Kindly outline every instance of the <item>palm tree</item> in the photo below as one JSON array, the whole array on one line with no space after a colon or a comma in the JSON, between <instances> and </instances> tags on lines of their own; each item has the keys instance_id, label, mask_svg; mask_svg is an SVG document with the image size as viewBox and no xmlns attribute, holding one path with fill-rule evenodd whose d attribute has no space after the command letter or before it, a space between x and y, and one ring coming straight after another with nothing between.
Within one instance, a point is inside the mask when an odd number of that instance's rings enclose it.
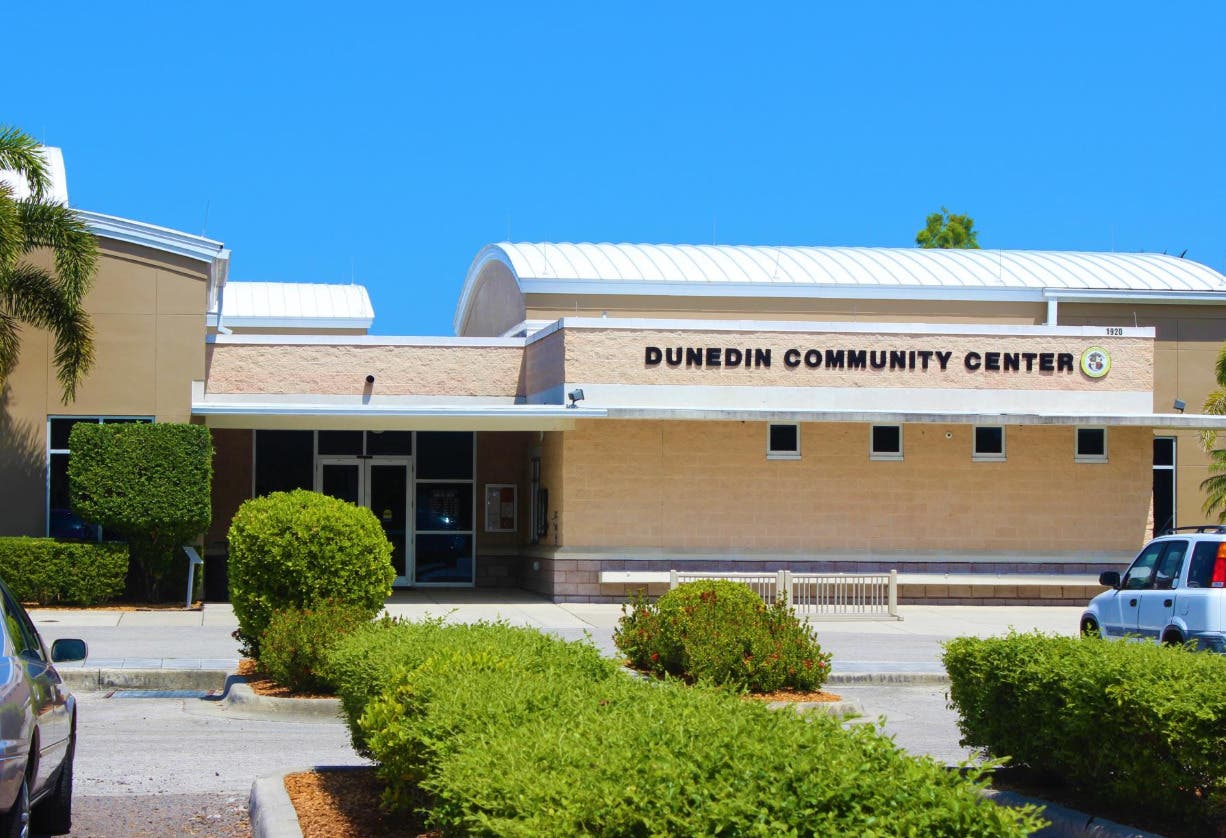
<instances>
[{"instance_id":1,"label":"palm tree","mask_svg":"<svg viewBox=\"0 0 1226 838\"><path fill-rule=\"evenodd\" d=\"M1226 449L1215 449L1218 433L1217 429L1206 429L1201 432L1200 439L1202 448L1210 454L1211 461L1209 467L1210 476L1200 484L1200 488L1207 495L1202 508L1206 515L1212 515L1216 510L1219 522L1226 522ZM1203 406L1203 413L1211 415L1226 415L1226 345L1220 350L1215 366L1215 377L1219 388L1209 394Z\"/></svg>"},{"instance_id":2,"label":"palm tree","mask_svg":"<svg viewBox=\"0 0 1226 838\"><path fill-rule=\"evenodd\" d=\"M45 198L50 182L39 144L22 130L7 126L0 126L0 169L13 172L28 185L30 197L19 198L9 184L0 179L0 385L10 375L18 360L21 325L49 330L55 337L54 363L65 403L75 399L76 387L93 363L92 326L81 304L97 269L97 241L84 223L68 207ZM50 251L55 269L48 270L25 260L31 253L44 249Z\"/></svg>"}]
</instances>

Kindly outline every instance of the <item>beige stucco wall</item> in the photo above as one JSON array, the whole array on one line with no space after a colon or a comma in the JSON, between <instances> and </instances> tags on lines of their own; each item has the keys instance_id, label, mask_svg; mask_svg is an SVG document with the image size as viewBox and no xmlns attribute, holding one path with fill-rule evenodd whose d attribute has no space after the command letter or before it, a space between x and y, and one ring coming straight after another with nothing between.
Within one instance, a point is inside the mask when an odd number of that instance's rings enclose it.
<instances>
[{"instance_id":1,"label":"beige stucco wall","mask_svg":"<svg viewBox=\"0 0 1226 838\"><path fill-rule=\"evenodd\" d=\"M1156 331L1154 362L1154 411L1170 414L1175 399L1184 400L1188 414L1200 412L1206 397L1217 387L1214 375L1215 362L1226 341L1226 313L1217 306L1092 305L1063 303L1059 310L1061 324L1086 325L1153 326ZM1177 438L1176 521L1178 525L1192 525L1212 520L1201 509L1204 497L1198 486L1208 475L1208 457L1200 447L1198 431L1171 431L1160 429L1154 433L1159 436L1173 436Z\"/></svg>"},{"instance_id":2,"label":"beige stucco wall","mask_svg":"<svg viewBox=\"0 0 1226 838\"><path fill-rule=\"evenodd\" d=\"M601 329L586 328L566 329L565 354L566 381L648 385L693 384L757 386L890 387L917 387L983 389L1148 391L1152 388L1153 341L1148 338L984 335L843 333L837 332L802 333ZM771 349L771 367L670 365L664 361L652 366L645 364L645 348L650 345L662 349L684 347L752 349ZM950 353L943 371L936 356L929 358L927 371L921 368L922 359L907 357L908 369L838 369L825 366L825 351L852 349L873 352L937 350ZM969 370L963 361L967 353L1067 353L1073 356L1073 372L1040 372L1037 359L1028 373L1024 361L1020 372ZM1083 350L1095 345L1105 347L1113 358L1110 374L1096 380L1083 374L1079 366ZM810 349L822 351L822 365L810 369L803 361L803 354ZM788 368L784 353L795 348L802 354L799 366Z\"/></svg>"},{"instance_id":3,"label":"beige stucco wall","mask_svg":"<svg viewBox=\"0 0 1226 838\"><path fill-rule=\"evenodd\" d=\"M63 404L53 364L54 341L46 331L24 328L21 332L21 359L6 384L0 414L0 465L6 478L0 482L0 508L5 508L0 534L41 534L45 533L46 454L46 423L49 415L151 416L160 421L189 421L191 413L191 380L203 378L207 267L204 263L117 241L101 239L99 270L84 303L93 323L96 361L92 371L79 385L75 402ZM31 260L50 268L48 256Z\"/></svg>"},{"instance_id":4,"label":"beige stucco wall","mask_svg":"<svg viewBox=\"0 0 1226 838\"><path fill-rule=\"evenodd\" d=\"M1012 426L1006 429L1006 462L972 462L972 426L906 425L903 462L869 460L869 426L853 424L806 424L801 427L802 460L766 460L766 427L760 422L676 422L586 421L561 437L562 500L550 502L560 513L560 543L569 549L652 549L787 552L809 555L908 552L1059 554L1130 552L1143 542L1151 488L1150 430L1114 427L1108 431L1109 463L1075 463L1073 427Z\"/></svg>"},{"instance_id":5,"label":"beige stucco wall","mask_svg":"<svg viewBox=\"0 0 1226 838\"><path fill-rule=\"evenodd\" d=\"M472 302L468 311L466 320L460 324L457 334L467 336L501 336L525 319L525 305L516 280L506 265L495 260L484 265L474 285Z\"/></svg>"},{"instance_id":6,"label":"beige stucco wall","mask_svg":"<svg viewBox=\"0 0 1226 838\"><path fill-rule=\"evenodd\" d=\"M546 336L530 343L526 346L524 354L524 394L528 395L541 393L566 381L566 349L567 333L563 330L557 330Z\"/></svg>"},{"instance_id":7,"label":"beige stucco wall","mask_svg":"<svg viewBox=\"0 0 1226 838\"><path fill-rule=\"evenodd\" d=\"M522 347L326 344L218 343L207 346L208 376L206 388L209 393L244 394L315 394L360 395L366 391L366 375L375 375L374 393L382 395L514 396L521 392Z\"/></svg>"}]
</instances>

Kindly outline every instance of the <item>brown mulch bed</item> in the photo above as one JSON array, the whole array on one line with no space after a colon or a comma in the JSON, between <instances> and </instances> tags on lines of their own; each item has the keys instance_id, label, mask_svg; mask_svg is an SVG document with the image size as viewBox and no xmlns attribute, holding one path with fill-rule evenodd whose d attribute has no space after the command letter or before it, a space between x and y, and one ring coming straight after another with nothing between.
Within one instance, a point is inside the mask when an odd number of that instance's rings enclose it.
<instances>
[{"instance_id":1,"label":"brown mulch bed","mask_svg":"<svg viewBox=\"0 0 1226 838\"><path fill-rule=\"evenodd\" d=\"M258 661L248 658L244 658L239 661L236 671L237 675L246 678L246 682L256 694L269 697L290 698L331 698L336 696L326 693L307 693L295 692L271 679L259 669Z\"/></svg>"},{"instance_id":2,"label":"brown mulch bed","mask_svg":"<svg viewBox=\"0 0 1226 838\"><path fill-rule=\"evenodd\" d=\"M806 692L786 689L767 693L748 693L742 696L746 699L768 702L813 702L828 703L842 701L842 696L821 690Z\"/></svg>"},{"instance_id":3,"label":"brown mulch bed","mask_svg":"<svg viewBox=\"0 0 1226 838\"><path fill-rule=\"evenodd\" d=\"M28 609L47 610L96 611L118 611L125 612L148 611L168 611L193 612L203 611L203 602L197 601L189 608L184 605L181 600L177 603L112 602L89 605L42 604L37 602L25 602L21 603Z\"/></svg>"},{"instance_id":4,"label":"brown mulch bed","mask_svg":"<svg viewBox=\"0 0 1226 838\"><path fill-rule=\"evenodd\" d=\"M379 805L382 786L371 767L339 770L311 771L285 776L285 786L298 815L299 824L304 838L438 838L442 833L426 830L420 817L414 813L386 814Z\"/></svg>"}]
</instances>

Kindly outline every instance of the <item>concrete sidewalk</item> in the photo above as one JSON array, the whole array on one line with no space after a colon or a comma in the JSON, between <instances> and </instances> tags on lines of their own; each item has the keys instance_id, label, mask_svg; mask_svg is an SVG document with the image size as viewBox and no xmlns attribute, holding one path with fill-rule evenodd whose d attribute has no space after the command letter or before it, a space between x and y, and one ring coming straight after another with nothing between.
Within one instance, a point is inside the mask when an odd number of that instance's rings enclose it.
<instances>
[{"instance_id":1,"label":"concrete sidewalk","mask_svg":"<svg viewBox=\"0 0 1226 838\"><path fill-rule=\"evenodd\" d=\"M822 646L833 654L831 683L864 680L898 681L900 675L914 675L917 684L943 674L940 660L942 642L961 635L990 636L1005 634L1011 629L1075 635L1081 608L1064 606L954 606L900 605L901 621L825 620L812 622ZM30 613L46 643L67 636L87 640L91 656L83 663L61 665L65 672L75 669L107 673L195 672L233 673L239 660L239 647L232 635L238 624L229 603L208 603L200 610L32 609ZM569 640L590 639L605 655L616 656L612 635L623 610L619 604L554 603L523 590L422 590L395 592L385 607L390 615L416 620L434 616L457 622L501 620L513 625L540 629Z\"/></svg>"}]
</instances>

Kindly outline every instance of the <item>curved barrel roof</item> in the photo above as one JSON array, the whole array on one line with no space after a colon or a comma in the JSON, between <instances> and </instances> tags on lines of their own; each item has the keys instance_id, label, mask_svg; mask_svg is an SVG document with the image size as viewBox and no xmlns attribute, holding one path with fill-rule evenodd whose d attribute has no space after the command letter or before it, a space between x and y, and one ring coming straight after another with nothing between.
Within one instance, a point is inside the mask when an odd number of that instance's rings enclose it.
<instances>
[{"instance_id":1,"label":"curved barrel roof","mask_svg":"<svg viewBox=\"0 0 1226 838\"><path fill-rule=\"evenodd\" d=\"M485 246L471 265L456 314L457 329L461 324L483 268L494 260L508 266L523 293L731 294L766 297L842 291L867 296L908 290L962 292L972 297L984 292L1055 292L1201 294L1226 293L1226 276L1198 262L1160 254L1001 250L952 250L908 248L536 243L501 243Z\"/></svg>"}]
</instances>

